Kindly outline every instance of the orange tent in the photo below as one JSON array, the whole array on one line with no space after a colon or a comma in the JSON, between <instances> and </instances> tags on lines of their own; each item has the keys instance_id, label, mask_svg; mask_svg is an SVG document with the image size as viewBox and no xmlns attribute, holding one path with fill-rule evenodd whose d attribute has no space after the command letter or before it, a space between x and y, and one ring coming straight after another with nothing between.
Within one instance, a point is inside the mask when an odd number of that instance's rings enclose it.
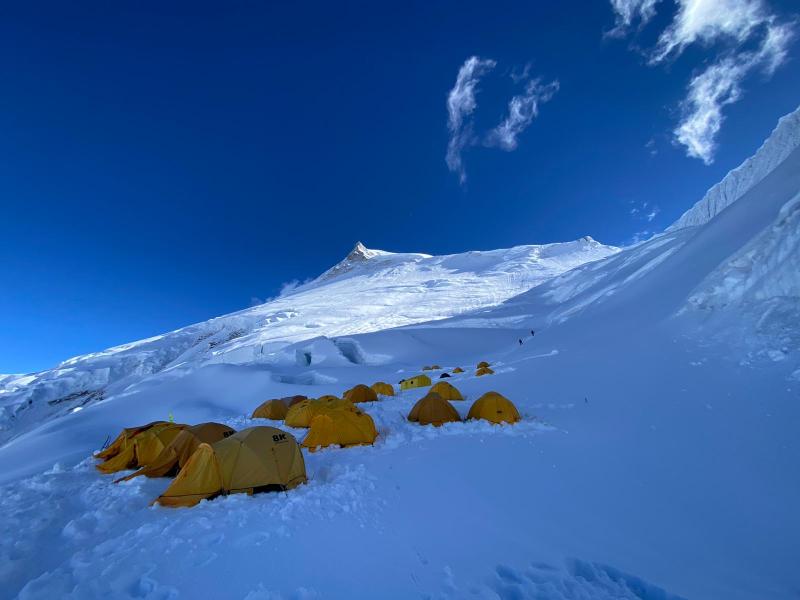
<instances>
[{"instance_id":1,"label":"orange tent","mask_svg":"<svg viewBox=\"0 0 800 600\"><path fill-rule=\"evenodd\" d=\"M486 367L482 367L477 370L475 374L477 376L481 376L490 374L494 374L494 371L490 368Z\"/></svg>"},{"instance_id":2,"label":"orange tent","mask_svg":"<svg viewBox=\"0 0 800 600\"><path fill-rule=\"evenodd\" d=\"M213 444L235 433L234 429L223 424L209 422L189 427L180 432L175 438L159 455L152 463L127 476L115 481L115 483L129 480L141 475L149 477L161 477L173 474L183 468L191 456L201 443Z\"/></svg>"},{"instance_id":3,"label":"orange tent","mask_svg":"<svg viewBox=\"0 0 800 600\"><path fill-rule=\"evenodd\" d=\"M345 447L359 445L369 445L373 444L378 435L374 422L370 416L358 410L352 411L330 411L318 414L312 419L309 431L301 445L313 452L318 448L334 445Z\"/></svg>"},{"instance_id":4,"label":"orange tent","mask_svg":"<svg viewBox=\"0 0 800 600\"><path fill-rule=\"evenodd\" d=\"M285 419L288 410L287 405L283 400L273 399L265 402L255 409L251 418L260 418L276 420L281 420Z\"/></svg>"},{"instance_id":5,"label":"orange tent","mask_svg":"<svg viewBox=\"0 0 800 600\"><path fill-rule=\"evenodd\" d=\"M462 368L458 367L457 367L452 370L452 373L463 373L464 371Z\"/></svg>"},{"instance_id":6,"label":"orange tent","mask_svg":"<svg viewBox=\"0 0 800 600\"><path fill-rule=\"evenodd\" d=\"M170 423L164 423L155 425L133 437L124 449L115 456L95 466L100 471L107 474L131 468L143 467L155 461L161 453L187 425L181 425Z\"/></svg>"},{"instance_id":7,"label":"orange tent","mask_svg":"<svg viewBox=\"0 0 800 600\"><path fill-rule=\"evenodd\" d=\"M449 401L458 401L465 400L458 389L448 382L444 381L439 381L431 388L429 393L433 394L434 393Z\"/></svg>"},{"instance_id":8,"label":"orange tent","mask_svg":"<svg viewBox=\"0 0 800 600\"><path fill-rule=\"evenodd\" d=\"M307 397L302 395L296 395L288 397L282 399L287 402L288 407L290 407L299 402L307 399Z\"/></svg>"},{"instance_id":9,"label":"orange tent","mask_svg":"<svg viewBox=\"0 0 800 600\"><path fill-rule=\"evenodd\" d=\"M484 361L482 361L478 363L476 368L479 369L483 368L487 368L490 366L488 362Z\"/></svg>"},{"instance_id":10,"label":"orange tent","mask_svg":"<svg viewBox=\"0 0 800 600\"><path fill-rule=\"evenodd\" d=\"M354 403L377 401L378 397L375 391L371 388L363 384L359 384L349 390L343 395L344 399L348 400Z\"/></svg>"},{"instance_id":11,"label":"orange tent","mask_svg":"<svg viewBox=\"0 0 800 600\"><path fill-rule=\"evenodd\" d=\"M309 427L314 416L323 412L344 410L349 411L355 410L355 406L349 400L337 398L333 396L324 396L317 400L306 400L292 406L288 411L284 422L286 426L293 427Z\"/></svg>"},{"instance_id":12,"label":"orange tent","mask_svg":"<svg viewBox=\"0 0 800 600\"><path fill-rule=\"evenodd\" d=\"M423 398L417 402L411 410L408 416L408 420L414 422L418 422L422 425L426 425L431 424L438 427L447 422L461 422L460 416L453 406L447 401L437 394L430 392Z\"/></svg>"},{"instance_id":13,"label":"orange tent","mask_svg":"<svg viewBox=\"0 0 800 600\"><path fill-rule=\"evenodd\" d=\"M521 416L512 402L500 394L492 391L486 393L475 402L470 409L468 414L467 419L483 419L495 424L504 423L512 424L521 420Z\"/></svg>"},{"instance_id":14,"label":"orange tent","mask_svg":"<svg viewBox=\"0 0 800 600\"><path fill-rule=\"evenodd\" d=\"M164 506L193 506L202 500L233 493L243 493L252 494L260 492L289 490L307 481L304 460L298 444L292 435L279 429L271 427L253 427L234 434L212 445L201 443L197 449L172 483L155 501Z\"/></svg>"},{"instance_id":15,"label":"orange tent","mask_svg":"<svg viewBox=\"0 0 800 600\"><path fill-rule=\"evenodd\" d=\"M166 421L155 421L145 425L129 428L125 428L110 445L93 456L96 458L105 460L115 456L125 449L132 439L137 435L157 425L166 424Z\"/></svg>"},{"instance_id":16,"label":"orange tent","mask_svg":"<svg viewBox=\"0 0 800 600\"><path fill-rule=\"evenodd\" d=\"M376 394L386 396L394 396L395 394L393 386L387 383L383 382L375 382L371 387Z\"/></svg>"}]
</instances>

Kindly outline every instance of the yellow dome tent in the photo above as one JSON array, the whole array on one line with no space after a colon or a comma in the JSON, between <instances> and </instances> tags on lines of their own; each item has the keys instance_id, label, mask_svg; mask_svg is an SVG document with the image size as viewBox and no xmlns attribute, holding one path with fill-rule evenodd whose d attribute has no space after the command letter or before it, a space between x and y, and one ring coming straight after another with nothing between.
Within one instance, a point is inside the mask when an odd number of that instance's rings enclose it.
<instances>
[{"instance_id":1,"label":"yellow dome tent","mask_svg":"<svg viewBox=\"0 0 800 600\"><path fill-rule=\"evenodd\" d=\"M189 427L181 431L169 445L165 448L153 462L132 474L117 480L115 483L129 480L141 475L149 477L161 477L173 474L183 468L191 456L201 443L213 444L235 433L234 429L223 424L209 422Z\"/></svg>"},{"instance_id":2,"label":"yellow dome tent","mask_svg":"<svg viewBox=\"0 0 800 600\"><path fill-rule=\"evenodd\" d=\"M129 428L125 428L110 445L93 456L96 458L106 460L115 456L125 449L135 436L155 426L160 425L167 424L167 421L155 421L145 425Z\"/></svg>"},{"instance_id":3,"label":"yellow dome tent","mask_svg":"<svg viewBox=\"0 0 800 600\"><path fill-rule=\"evenodd\" d=\"M463 373L464 371L462 368L458 367L457 367L452 370L452 373Z\"/></svg>"},{"instance_id":4,"label":"yellow dome tent","mask_svg":"<svg viewBox=\"0 0 800 600\"><path fill-rule=\"evenodd\" d=\"M379 395L386 396L393 396L395 395L393 386L387 383L383 382L375 382L371 387L374 392Z\"/></svg>"},{"instance_id":5,"label":"yellow dome tent","mask_svg":"<svg viewBox=\"0 0 800 600\"><path fill-rule=\"evenodd\" d=\"M302 401L307 399L307 397L303 395L296 395L282 398L282 400L286 401L288 408Z\"/></svg>"},{"instance_id":6,"label":"yellow dome tent","mask_svg":"<svg viewBox=\"0 0 800 600\"><path fill-rule=\"evenodd\" d=\"M454 407L446 400L439 395L431 392L417 402L411 410L408 416L408 420L414 422L418 422L422 425L426 425L431 424L438 427L447 422L461 422L460 416Z\"/></svg>"},{"instance_id":7,"label":"yellow dome tent","mask_svg":"<svg viewBox=\"0 0 800 600\"><path fill-rule=\"evenodd\" d=\"M448 401L460 401L464 399L460 391L447 381L438 381L430 390L430 394L436 393L444 399Z\"/></svg>"},{"instance_id":8,"label":"yellow dome tent","mask_svg":"<svg viewBox=\"0 0 800 600\"><path fill-rule=\"evenodd\" d=\"M353 403L358 403L369 402L378 400L377 393L371 388L363 384L358 384L344 393L343 398Z\"/></svg>"},{"instance_id":9,"label":"yellow dome tent","mask_svg":"<svg viewBox=\"0 0 800 600\"><path fill-rule=\"evenodd\" d=\"M521 416L512 402L500 394L492 391L484 394L473 404L468 413L467 419L483 419L495 424L503 423L503 422L512 424L521 420Z\"/></svg>"},{"instance_id":10,"label":"yellow dome tent","mask_svg":"<svg viewBox=\"0 0 800 600\"><path fill-rule=\"evenodd\" d=\"M292 435L279 429L271 427L253 427L238 432L212 445L202 443L169 487L154 501L164 506L194 506L202 500L233 493L245 493L250 494L267 491L282 491L291 489L307 481L304 460L298 444Z\"/></svg>"},{"instance_id":11,"label":"yellow dome tent","mask_svg":"<svg viewBox=\"0 0 800 600\"><path fill-rule=\"evenodd\" d=\"M431 364L430 370L441 370L442 367L440 365L436 364L432 365Z\"/></svg>"},{"instance_id":12,"label":"yellow dome tent","mask_svg":"<svg viewBox=\"0 0 800 600\"><path fill-rule=\"evenodd\" d=\"M334 445L345 447L359 445L369 445L373 444L378 435L374 422L370 416L358 410L353 411L331 411L318 414L313 419L308 433L301 445L313 452L318 448Z\"/></svg>"},{"instance_id":13,"label":"yellow dome tent","mask_svg":"<svg viewBox=\"0 0 800 600\"><path fill-rule=\"evenodd\" d=\"M481 376L485 375L494 374L494 371L490 368L486 367L482 367L477 370L475 374L477 376Z\"/></svg>"},{"instance_id":14,"label":"yellow dome tent","mask_svg":"<svg viewBox=\"0 0 800 600\"><path fill-rule=\"evenodd\" d=\"M172 423L159 423L135 435L122 451L104 462L96 465L97 470L107 474L127 469L143 467L155 461L161 453L187 425L180 425Z\"/></svg>"},{"instance_id":15,"label":"yellow dome tent","mask_svg":"<svg viewBox=\"0 0 800 600\"><path fill-rule=\"evenodd\" d=\"M433 367L429 366L423 366L422 369L422 371L428 371L433 369Z\"/></svg>"},{"instance_id":16,"label":"yellow dome tent","mask_svg":"<svg viewBox=\"0 0 800 600\"><path fill-rule=\"evenodd\" d=\"M340 410L346 410L350 411L355 410L355 406L349 400L336 398L335 396L324 396L317 400L305 400L300 402L289 408L284 423L290 427L309 427L314 416L322 412Z\"/></svg>"},{"instance_id":17,"label":"yellow dome tent","mask_svg":"<svg viewBox=\"0 0 800 600\"><path fill-rule=\"evenodd\" d=\"M287 405L284 401L277 399L272 399L263 403L254 410L251 418L261 418L275 420L281 420L285 419L288 409Z\"/></svg>"},{"instance_id":18,"label":"yellow dome tent","mask_svg":"<svg viewBox=\"0 0 800 600\"><path fill-rule=\"evenodd\" d=\"M404 380L400 383L401 390L405 390L422 387L429 386L431 385L431 379L426 375L422 374Z\"/></svg>"},{"instance_id":19,"label":"yellow dome tent","mask_svg":"<svg viewBox=\"0 0 800 600\"><path fill-rule=\"evenodd\" d=\"M482 361L478 363L476 368L479 369L483 368L487 368L490 366L488 362L484 361Z\"/></svg>"}]
</instances>

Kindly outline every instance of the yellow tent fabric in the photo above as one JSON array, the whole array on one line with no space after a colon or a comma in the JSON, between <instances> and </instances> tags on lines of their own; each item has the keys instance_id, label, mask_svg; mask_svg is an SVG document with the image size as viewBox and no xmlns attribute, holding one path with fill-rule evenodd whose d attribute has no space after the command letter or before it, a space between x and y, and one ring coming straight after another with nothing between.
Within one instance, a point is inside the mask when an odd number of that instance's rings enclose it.
<instances>
[{"instance_id":1,"label":"yellow tent fabric","mask_svg":"<svg viewBox=\"0 0 800 600\"><path fill-rule=\"evenodd\" d=\"M431 388L429 394L436 393L444 399L448 401L460 401L465 400L458 389L448 382L444 381L439 381Z\"/></svg>"},{"instance_id":2,"label":"yellow tent fabric","mask_svg":"<svg viewBox=\"0 0 800 600\"><path fill-rule=\"evenodd\" d=\"M429 386L431 385L431 379L426 375L423 374L403 380L400 385L401 390L405 390L422 387Z\"/></svg>"},{"instance_id":3,"label":"yellow tent fabric","mask_svg":"<svg viewBox=\"0 0 800 600\"><path fill-rule=\"evenodd\" d=\"M201 443L213 444L235 433L234 429L223 424L209 422L189 427L181 431L169 445L165 448L153 462L132 474L115 481L115 483L129 480L141 475L149 477L163 477L174 473L183 468L191 456Z\"/></svg>"},{"instance_id":4,"label":"yellow tent fabric","mask_svg":"<svg viewBox=\"0 0 800 600\"><path fill-rule=\"evenodd\" d=\"M490 374L494 374L494 371L490 368L486 367L482 367L477 370L475 374L477 376L481 376Z\"/></svg>"},{"instance_id":5,"label":"yellow tent fabric","mask_svg":"<svg viewBox=\"0 0 800 600\"><path fill-rule=\"evenodd\" d=\"M376 401L378 400L377 393L371 388L363 384L359 384L346 391L343 397L348 400L354 403L359 403Z\"/></svg>"},{"instance_id":6,"label":"yellow tent fabric","mask_svg":"<svg viewBox=\"0 0 800 600\"><path fill-rule=\"evenodd\" d=\"M484 361L482 361L478 363L476 368L479 369L483 368L487 368L490 366L488 362Z\"/></svg>"},{"instance_id":7,"label":"yellow tent fabric","mask_svg":"<svg viewBox=\"0 0 800 600\"><path fill-rule=\"evenodd\" d=\"M313 452L318 448L334 445L345 447L359 445L369 445L373 444L378 435L374 422L370 416L358 410L353 411L329 411L316 415L313 419L308 433L301 445Z\"/></svg>"},{"instance_id":8,"label":"yellow tent fabric","mask_svg":"<svg viewBox=\"0 0 800 600\"><path fill-rule=\"evenodd\" d=\"M393 386L387 383L383 382L375 382L371 387L376 394L386 396L394 396L395 394Z\"/></svg>"},{"instance_id":9,"label":"yellow tent fabric","mask_svg":"<svg viewBox=\"0 0 800 600\"><path fill-rule=\"evenodd\" d=\"M503 422L512 424L521 420L521 416L512 402L497 392L492 391L484 394L473 404L468 413L467 419L484 419L492 423L498 424Z\"/></svg>"},{"instance_id":10,"label":"yellow tent fabric","mask_svg":"<svg viewBox=\"0 0 800 600\"><path fill-rule=\"evenodd\" d=\"M314 416L322 412L343 410L350 411L355 410L355 406L349 400L336 398L335 396L324 396L317 400L305 400L296 404L289 408L284 423L290 427L309 427Z\"/></svg>"},{"instance_id":11,"label":"yellow tent fabric","mask_svg":"<svg viewBox=\"0 0 800 600\"><path fill-rule=\"evenodd\" d=\"M125 428L110 445L93 456L96 458L105 460L113 457L120 453L129 444L133 437L157 425L165 424L167 421L155 421L145 425L129 428Z\"/></svg>"},{"instance_id":12,"label":"yellow tent fabric","mask_svg":"<svg viewBox=\"0 0 800 600\"><path fill-rule=\"evenodd\" d=\"M457 367L452 370L452 373L463 373L464 371L462 368L458 367Z\"/></svg>"},{"instance_id":13,"label":"yellow tent fabric","mask_svg":"<svg viewBox=\"0 0 800 600\"><path fill-rule=\"evenodd\" d=\"M127 469L142 467L154 462L159 455L187 425L182 425L170 423L159 423L136 435L132 439L120 453L102 463L96 465L97 470L107 474Z\"/></svg>"},{"instance_id":14,"label":"yellow tent fabric","mask_svg":"<svg viewBox=\"0 0 800 600\"><path fill-rule=\"evenodd\" d=\"M194 506L203 499L210 499L220 495L235 493L252 493L291 489L307 481L304 460L298 444L292 435L279 429L271 427L253 427L239 432L211 445L202 443L166 491L154 501L164 506Z\"/></svg>"},{"instance_id":15,"label":"yellow tent fabric","mask_svg":"<svg viewBox=\"0 0 800 600\"><path fill-rule=\"evenodd\" d=\"M337 402L341 399L336 396L328 394L329 395L324 395L317 398L317 401L322 402Z\"/></svg>"},{"instance_id":16,"label":"yellow tent fabric","mask_svg":"<svg viewBox=\"0 0 800 600\"><path fill-rule=\"evenodd\" d=\"M423 398L417 402L411 410L408 416L408 420L414 422L418 422L422 425L426 425L431 424L438 427L447 422L461 422L460 416L454 407L446 400L436 393L430 392Z\"/></svg>"},{"instance_id":17,"label":"yellow tent fabric","mask_svg":"<svg viewBox=\"0 0 800 600\"><path fill-rule=\"evenodd\" d=\"M273 399L265 402L255 409L252 415L252 418L262 418L276 420L281 420L285 419L288 409L287 405L283 400Z\"/></svg>"},{"instance_id":18,"label":"yellow tent fabric","mask_svg":"<svg viewBox=\"0 0 800 600\"><path fill-rule=\"evenodd\" d=\"M291 396L281 399L286 402L288 407L290 407L299 402L308 398L303 395L295 395Z\"/></svg>"}]
</instances>

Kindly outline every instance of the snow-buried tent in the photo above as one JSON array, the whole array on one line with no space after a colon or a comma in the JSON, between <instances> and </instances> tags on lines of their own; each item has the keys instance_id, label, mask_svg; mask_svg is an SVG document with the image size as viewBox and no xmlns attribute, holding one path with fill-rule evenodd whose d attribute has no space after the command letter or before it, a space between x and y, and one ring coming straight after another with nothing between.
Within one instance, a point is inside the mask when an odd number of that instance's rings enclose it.
<instances>
[{"instance_id":1,"label":"snow-buried tent","mask_svg":"<svg viewBox=\"0 0 800 600\"><path fill-rule=\"evenodd\" d=\"M286 418L288 408L286 403L282 400L276 399L272 399L263 403L255 409L252 415L252 418L261 418L275 420L282 420Z\"/></svg>"},{"instance_id":2,"label":"snow-buried tent","mask_svg":"<svg viewBox=\"0 0 800 600\"><path fill-rule=\"evenodd\" d=\"M494 374L494 372L491 368L487 367L481 367L476 371L475 375L477 376L481 376L485 375Z\"/></svg>"},{"instance_id":3,"label":"snow-buried tent","mask_svg":"<svg viewBox=\"0 0 800 600\"><path fill-rule=\"evenodd\" d=\"M212 445L202 443L166 491L154 501L164 506L192 506L204 499L210 499L220 495L235 493L254 493L268 491L279 491L291 489L307 481L304 460L298 444L292 435L279 429L270 427L253 427L238 432Z\"/></svg>"},{"instance_id":4,"label":"snow-buried tent","mask_svg":"<svg viewBox=\"0 0 800 600\"><path fill-rule=\"evenodd\" d=\"M343 398L353 403L359 403L377 401L378 399L376 391L369 387L363 384L358 384L344 393Z\"/></svg>"},{"instance_id":5,"label":"snow-buried tent","mask_svg":"<svg viewBox=\"0 0 800 600\"><path fill-rule=\"evenodd\" d=\"M405 390L428 386L432 383L430 378L427 375L421 374L402 381L400 385L401 390Z\"/></svg>"},{"instance_id":6,"label":"snow-buried tent","mask_svg":"<svg viewBox=\"0 0 800 600\"><path fill-rule=\"evenodd\" d=\"M447 422L461 422L460 416L453 406L446 400L436 393L431 392L415 404L408 416L408 420L414 422L418 422L422 425L426 425L431 424L438 427Z\"/></svg>"},{"instance_id":7,"label":"snow-buried tent","mask_svg":"<svg viewBox=\"0 0 800 600\"><path fill-rule=\"evenodd\" d=\"M143 467L155 461L161 453L177 436L180 432L188 426L171 423L159 423L133 436L121 451L111 458L95 466L98 470L106 474L113 473L126 469Z\"/></svg>"},{"instance_id":8,"label":"snow-buried tent","mask_svg":"<svg viewBox=\"0 0 800 600\"><path fill-rule=\"evenodd\" d=\"M383 382L375 382L371 387L374 392L379 395L386 396L395 396L394 389L390 384Z\"/></svg>"},{"instance_id":9,"label":"snow-buried tent","mask_svg":"<svg viewBox=\"0 0 800 600\"><path fill-rule=\"evenodd\" d=\"M484 361L482 361L477 364L476 369L488 368L490 366L488 362Z\"/></svg>"},{"instance_id":10,"label":"snow-buried tent","mask_svg":"<svg viewBox=\"0 0 800 600\"><path fill-rule=\"evenodd\" d=\"M444 381L439 381L429 391L430 394L437 394L447 401L460 401L465 400L458 389L448 382Z\"/></svg>"},{"instance_id":11,"label":"snow-buried tent","mask_svg":"<svg viewBox=\"0 0 800 600\"><path fill-rule=\"evenodd\" d=\"M313 452L319 447L336 446L344 447L362 445L369 445L373 444L378 434L374 422L370 416L358 410L348 411L328 411L318 414L312 419L309 431L301 445Z\"/></svg>"},{"instance_id":12,"label":"snow-buried tent","mask_svg":"<svg viewBox=\"0 0 800 600\"><path fill-rule=\"evenodd\" d=\"M486 393L479 398L471 407L468 414L467 419L483 419L495 424L504 423L512 424L521 420L521 416L512 402L497 392L492 391Z\"/></svg>"},{"instance_id":13,"label":"snow-buried tent","mask_svg":"<svg viewBox=\"0 0 800 600\"><path fill-rule=\"evenodd\" d=\"M213 444L235 433L234 429L223 424L211 422L207 422L184 429L174 439L159 455L154 461L132 474L118 480L115 482L126 481L141 475L149 477L161 477L173 475L185 466L191 456L201 443Z\"/></svg>"},{"instance_id":14,"label":"snow-buried tent","mask_svg":"<svg viewBox=\"0 0 800 600\"><path fill-rule=\"evenodd\" d=\"M458 367L457 367L452 370L452 373L463 373L464 371L462 368Z\"/></svg>"}]
</instances>

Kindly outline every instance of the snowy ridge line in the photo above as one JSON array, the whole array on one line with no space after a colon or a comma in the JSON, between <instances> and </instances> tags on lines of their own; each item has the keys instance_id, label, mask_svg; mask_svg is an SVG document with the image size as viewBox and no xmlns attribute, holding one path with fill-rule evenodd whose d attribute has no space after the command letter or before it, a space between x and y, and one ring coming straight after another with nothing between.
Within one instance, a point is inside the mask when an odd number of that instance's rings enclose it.
<instances>
[{"instance_id":1,"label":"snowy ridge line","mask_svg":"<svg viewBox=\"0 0 800 600\"><path fill-rule=\"evenodd\" d=\"M173 369L181 373L212 363L294 366L308 354L318 360L351 365L360 362L351 355L343 337L447 318L473 310L496 305L577 266L615 254L620 250L586 237L571 242L523 246L506 249L437 256L415 253L394 253L369 249L359 242L344 260L312 281L266 303L157 336L65 360L55 368L23 377L8 377L0 381L0 444L53 417L63 416L86 400L108 399L148 378ZM308 348L292 347L305 342Z\"/></svg>"},{"instance_id":2,"label":"snowy ridge line","mask_svg":"<svg viewBox=\"0 0 800 600\"><path fill-rule=\"evenodd\" d=\"M704 224L742 196L786 159L800 144L800 107L794 111L786 115L780 119L776 127L754 155L732 170L718 183L710 188L701 200L684 213L676 222L666 229L667 232Z\"/></svg>"}]
</instances>

